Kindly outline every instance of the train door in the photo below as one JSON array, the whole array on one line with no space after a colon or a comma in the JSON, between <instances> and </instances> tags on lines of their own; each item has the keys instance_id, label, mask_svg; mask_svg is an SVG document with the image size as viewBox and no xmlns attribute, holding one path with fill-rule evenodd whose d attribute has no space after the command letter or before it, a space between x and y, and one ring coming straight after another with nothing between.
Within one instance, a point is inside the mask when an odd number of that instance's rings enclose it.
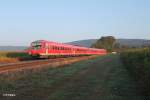
<instances>
[{"instance_id":1,"label":"train door","mask_svg":"<svg viewBox=\"0 0 150 100\"><path fill-rule=\"evenodd\" d=\"M46 48L45 53L47 56L48 54L48 43L45 44L45 50Z\"/></svg>"}]
</instances>

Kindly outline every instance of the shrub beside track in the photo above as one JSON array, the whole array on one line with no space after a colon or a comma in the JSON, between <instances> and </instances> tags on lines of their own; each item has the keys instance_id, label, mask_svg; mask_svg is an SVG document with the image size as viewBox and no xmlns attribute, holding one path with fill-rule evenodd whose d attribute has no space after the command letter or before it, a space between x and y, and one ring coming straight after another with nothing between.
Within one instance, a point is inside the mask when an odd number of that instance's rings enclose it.
<instances>
[{"instance_id":1,"label":"shrub beside track","mask_svg":"<svg viewBox=\"0 0 150 100\"><path fill-rule=\"evenodd\" d=\"M131 75L133 75L137 81L144 94L150 96L150 48L144 48L142 49L136 49L125 51L121 53L121 58L127 69L130 71Z\"/></svg>"},{"instance_id":2,"label":"shrub beside track","mask_svg":"<svg viewBox=\"0 0 150 100\"><path fill-rule=\"evenodd\" d=\"M26 53L22 51L23 52L19 51L0 51L0 63L9 62L18 62L20 60L27 60L32 58Z\"/></svg>"}]
</instances>

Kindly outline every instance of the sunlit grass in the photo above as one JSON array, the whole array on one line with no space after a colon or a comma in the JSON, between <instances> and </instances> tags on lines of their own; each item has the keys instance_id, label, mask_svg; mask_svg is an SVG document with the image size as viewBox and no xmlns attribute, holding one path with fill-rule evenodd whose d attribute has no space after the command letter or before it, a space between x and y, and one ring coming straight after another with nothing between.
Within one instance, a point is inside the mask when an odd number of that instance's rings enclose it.
<instances>
[{"instance_id":1,"label":"sunlit grass","mask_svg":"<svg viewBox=\"0 0 150 100\"><path fill-rule=\"evenodd\" d=\"M0 51L0 62L16 62L20 60L21 59L29 58L29 55L27 53L23 52L9 51Z\"/></svg>"}]
</instances>

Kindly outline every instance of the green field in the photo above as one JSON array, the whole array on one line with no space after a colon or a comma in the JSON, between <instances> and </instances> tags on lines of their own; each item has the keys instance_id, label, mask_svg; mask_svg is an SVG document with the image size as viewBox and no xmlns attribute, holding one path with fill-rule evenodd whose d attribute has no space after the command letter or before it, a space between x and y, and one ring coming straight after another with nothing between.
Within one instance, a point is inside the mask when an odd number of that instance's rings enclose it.
<instances>
[{"instance_id":1,"label":"green field","mask_svg":"<svg viewBox=\"0 0 150 100\"><path fill-rule=\"evenodd\" d=\"M106 56L98 57L94 59L90 60L83 61L69 65L59 68L51 68L47 70L30 74L26 76L22 76L16 77L13 79L5 79L1 78L0 81L0 90L1 94L8 93L13 93L17 95L14 97L7 97L1 96L1 100L13 100L144 100L145 98L140 92L140 91L137 87L136 81L131 77L130 77L129 73L126 69L122 64L118 55L108 55Z\"/></svg>"}]
</instances>

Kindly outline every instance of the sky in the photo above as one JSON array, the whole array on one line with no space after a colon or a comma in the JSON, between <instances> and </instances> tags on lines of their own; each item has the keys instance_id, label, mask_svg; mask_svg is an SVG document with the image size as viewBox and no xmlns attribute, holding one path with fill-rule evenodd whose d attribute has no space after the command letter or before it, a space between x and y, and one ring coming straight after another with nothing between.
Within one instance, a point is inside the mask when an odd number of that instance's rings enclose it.
<instances>
[{"instance_id":1,"label":"sky","mask_svg":"<svg viewBox=\"0 0 150 100\"><path fill-rule=\"evenodd\" d=\"M21 45L26 46L30 44L30 42L37 40L47 40L61 42L69 42L77 40L92 39L100 38L102 36L108 36L112 35L118 38L150 39L150 0L0 0L0 45L15 45L13 46Z\"/></svg>"}]
</instances>

